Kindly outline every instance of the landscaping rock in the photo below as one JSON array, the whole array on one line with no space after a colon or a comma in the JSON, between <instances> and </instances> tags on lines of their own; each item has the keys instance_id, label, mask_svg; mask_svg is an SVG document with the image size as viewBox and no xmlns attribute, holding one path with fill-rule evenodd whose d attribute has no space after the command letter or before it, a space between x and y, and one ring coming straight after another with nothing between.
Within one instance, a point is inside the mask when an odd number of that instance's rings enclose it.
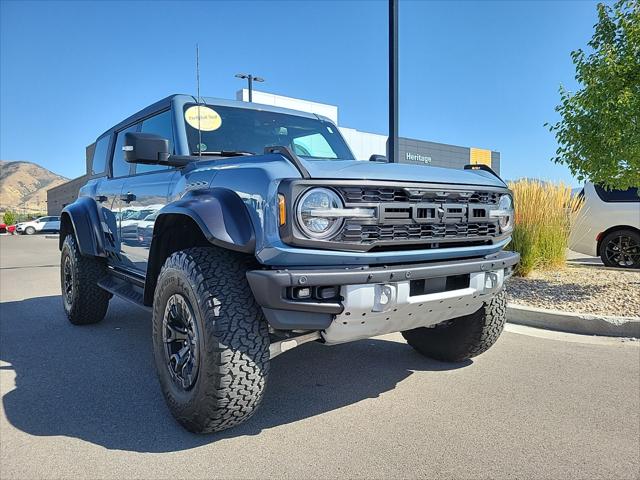
<instances>
[{"instance_id":1,"label":"landscaping rock","mask_svg":"<svg viewBox=\"0 0 640 480\"><path fill-rule=\"evenodd\" d=\"M575 266L568 266L562 269L550 271L534 271L528 278L513 277L508 280L506 287L511 303L546 309L600 315L631 317L640 317L640 272Z\"/></svg>"}]
</instances>

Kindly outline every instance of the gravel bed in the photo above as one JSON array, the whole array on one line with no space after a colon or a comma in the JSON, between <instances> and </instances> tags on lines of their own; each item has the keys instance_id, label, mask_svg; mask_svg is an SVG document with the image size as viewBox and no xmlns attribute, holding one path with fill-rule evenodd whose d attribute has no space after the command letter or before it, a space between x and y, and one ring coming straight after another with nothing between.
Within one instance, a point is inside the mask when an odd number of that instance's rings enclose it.
<instances>
[{"instance_id":1,"label":"gravel bed","mask_svg":"<svg viewBox=\"0 0 640 480\"><path fill-rule=\"evenodd\" d=\"M640 272L635 271L613 270L594 267L567 266L563 269L551 271L534 271L528 278L512 277L507 282L506 287L510 303L569 312L632 317L640 317Z\"/></svg>"}]
</instances>

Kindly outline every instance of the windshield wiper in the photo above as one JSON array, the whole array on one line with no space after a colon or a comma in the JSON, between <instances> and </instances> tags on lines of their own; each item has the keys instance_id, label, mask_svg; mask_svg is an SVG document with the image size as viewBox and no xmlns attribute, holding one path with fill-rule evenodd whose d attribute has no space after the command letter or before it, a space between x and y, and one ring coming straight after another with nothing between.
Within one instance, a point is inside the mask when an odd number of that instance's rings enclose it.
<instances>
[{"instance_id":1,"label":"windshield wiper","mask_svg":"<svg viewBox=\"0 0 640 480\"><path fill-rule=\"evenodd\" d=\"M247 151L223 150L221 151L209 151L193 152L192 155L199 156L197 155L210 156L230 157L237 156L250 156L257 155L253 152Z\"/></svg>"}]
</instances>

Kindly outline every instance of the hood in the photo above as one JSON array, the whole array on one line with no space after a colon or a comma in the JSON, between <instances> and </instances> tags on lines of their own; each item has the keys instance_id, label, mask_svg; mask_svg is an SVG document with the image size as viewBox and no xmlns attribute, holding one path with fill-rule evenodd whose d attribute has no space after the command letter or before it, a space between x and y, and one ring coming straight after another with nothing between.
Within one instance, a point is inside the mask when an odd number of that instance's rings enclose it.
<instances>
[{"instance_id":1,"label":"hood","mask_svg":"<svg viewBox=\"0 0 640 480\"><path fill-rule=\"evenodd\" d=\"M505 187L505 183L488 172L480 170L458 170L447 168L395 163L383 163L367 161L321 160L307 160L301 159L313 179L341 179L422 182L500 187Z\"/></svg>"}]
</instances>

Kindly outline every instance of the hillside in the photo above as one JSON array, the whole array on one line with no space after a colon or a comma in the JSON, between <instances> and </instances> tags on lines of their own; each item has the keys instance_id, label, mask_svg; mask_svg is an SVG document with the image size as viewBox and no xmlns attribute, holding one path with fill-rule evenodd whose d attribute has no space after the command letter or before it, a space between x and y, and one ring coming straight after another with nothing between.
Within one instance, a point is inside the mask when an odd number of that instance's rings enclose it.
<instances>
[{"instance_id":1,"label":"hillside","mask_svg":"<svg viewBox=\"0 0 640 480\"><path fill-rule=\"evenodd\" d=\"M0 211L15 210L30 212L46 212L46 193L48 189L63 183L69 180L34 163L22 161L0 161Z\"/></svg>"}]
</instances>

